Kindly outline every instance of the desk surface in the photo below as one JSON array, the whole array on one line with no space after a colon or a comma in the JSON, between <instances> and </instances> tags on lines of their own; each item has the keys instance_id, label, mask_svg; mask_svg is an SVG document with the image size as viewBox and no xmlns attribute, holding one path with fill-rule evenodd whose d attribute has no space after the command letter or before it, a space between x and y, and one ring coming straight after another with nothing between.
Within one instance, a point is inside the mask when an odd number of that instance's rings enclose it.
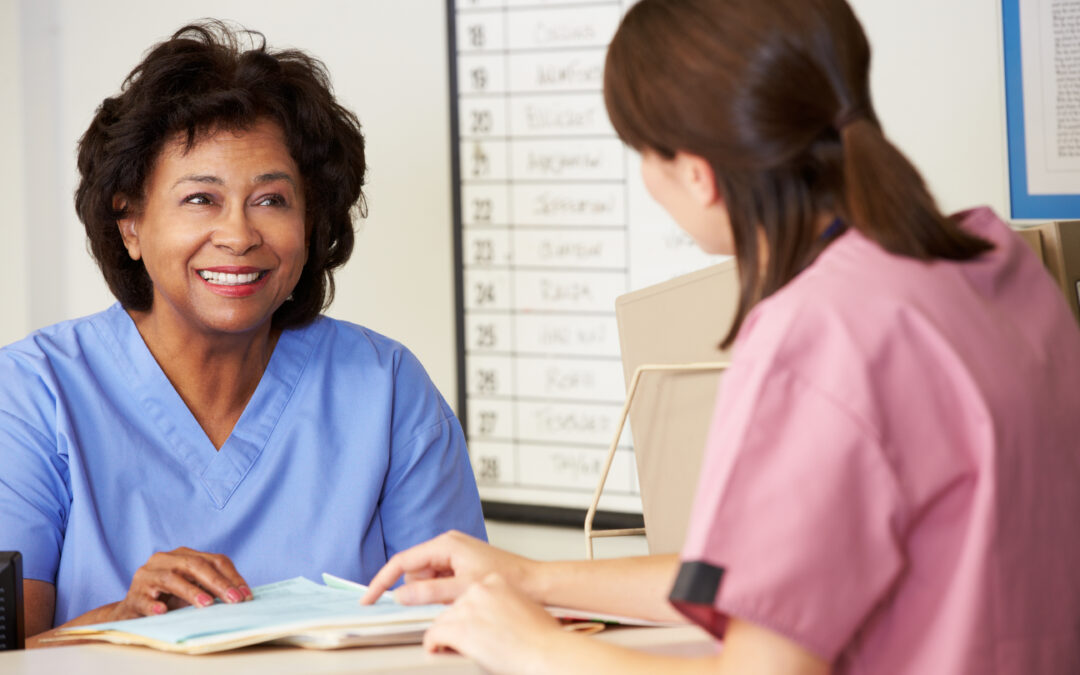
<instances>
[{"instance_id":1,"label":"desk surface","mask_svg":"<svg viewBox=\"0 0 1080 675\"><path fill-rule=\"evenodd\" d=\"M91 675L113 675L130 672L148 672L157 675L214 675L218 673L257 672L261 675L305 673L436 672L441 673L482 673L475 664L457 655L425 653L419 645L359 648L325 651L277 647L253 647L217 654L191 656L165 653L138 647L94 644L22 651L0 652L0 672L10 675L75 672ZM590 638L656 653L689 656L711 654L716 647L707 633L693 625L667 628L609 628Z\"/></svg>"}]
</instances>

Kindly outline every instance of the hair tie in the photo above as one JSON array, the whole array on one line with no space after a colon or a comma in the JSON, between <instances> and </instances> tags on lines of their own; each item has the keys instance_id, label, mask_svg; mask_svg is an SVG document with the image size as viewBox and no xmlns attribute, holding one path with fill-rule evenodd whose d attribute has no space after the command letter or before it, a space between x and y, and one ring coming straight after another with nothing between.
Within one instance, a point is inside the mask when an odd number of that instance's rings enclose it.
<instances>
[{"instance_id":1,"label":"hair tie","mask_svg":"<svg viewBox=\"0 0 1080 675\"><path fill-rule=\"evenodd\" d=\"M847 225L841 217L837 216L829 224L819 237L819 240L824 241L830 240L843 233L847 229Z\"/></svg>"},{"instance_id":2,"label":"hair tie","mask_svg":"<svg viewBox=\"0 0 1080 675\"><path fill-rule=\"evenodd\" d=\"M857 120L864 118L862 110L858 107L853 107L842 111L834 118L833 127L840 134L848 125Z\"/></svg>"}]
</instances>

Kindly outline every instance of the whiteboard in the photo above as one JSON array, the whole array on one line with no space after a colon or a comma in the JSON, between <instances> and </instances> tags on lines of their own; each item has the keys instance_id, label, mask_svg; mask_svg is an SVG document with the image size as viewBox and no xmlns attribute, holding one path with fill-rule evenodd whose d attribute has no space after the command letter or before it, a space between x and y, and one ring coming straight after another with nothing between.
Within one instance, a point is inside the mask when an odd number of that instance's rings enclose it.
<instances>
[{"instance_id":1,"label":"whiteboard","mask_svg":"<svg viewBox=\"0 0 1080 675\"><path fill-rule=\"evenodd\" d=\"M648 195L640 179L639 157L620 143L607 117L602 94L605 49L630 1L561 0L449 0L449 30L458 323L459 410L486 515L581 523L592 496L626 396L614 310L617 296L718 262L702 253ZM600 505L609 522L621 522L642 512L629 433L622 440Z\"/></svg>"}]
</instances>

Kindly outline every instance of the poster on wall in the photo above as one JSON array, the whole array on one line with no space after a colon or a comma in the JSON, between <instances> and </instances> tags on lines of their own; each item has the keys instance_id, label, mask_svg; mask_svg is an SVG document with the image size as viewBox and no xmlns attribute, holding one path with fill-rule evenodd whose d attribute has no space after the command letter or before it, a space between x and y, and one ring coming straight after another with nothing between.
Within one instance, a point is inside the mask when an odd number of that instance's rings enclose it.
<instances>
[{"instance_id":1,"label":"poster on wall","mask_svg":"<svg viewBox=\"0 0 1080 675\"><path fill-rule=\"evenodd\" d=\"M1013 219L1080 219L1080 0L1003 0L1003 16L1011 211Z\"/></svg>"},{"instance_id":2,"label":"poster on wall","mask_svg":"<svg viewBox=\"0 0 1080 675\"><path fill-rule=\"evenodd\" d=\"M718 262L700 252L648 195L640 179L639 158L619 141L605 112L602 91L605 50L630 2L586 0L452 0L448 1L458 322L459 409L486 516L581 525L592 497L621 412L625 389L615 317L615 297ZM597 526L631 526L642 522L631 435L625 433L606 484Z\"/></svg>"}]
</instances>

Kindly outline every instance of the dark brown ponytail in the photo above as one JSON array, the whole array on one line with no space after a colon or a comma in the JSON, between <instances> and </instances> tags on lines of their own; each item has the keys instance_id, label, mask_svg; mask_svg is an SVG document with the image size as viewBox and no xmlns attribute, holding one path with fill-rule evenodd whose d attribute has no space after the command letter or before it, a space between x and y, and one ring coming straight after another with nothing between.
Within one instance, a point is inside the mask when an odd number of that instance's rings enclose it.
<instances>
[{"instance_id":1,"label":"dark brown ponytail","mask_svg":"<svg viewBox=\"0 0 1080 675\"><path fill-rule=\"evenodd\" d=\"M968 260L992 248L990 244L968 234L939 211L916 168L884 137L869 97L870 48L859 22L843 0L642 0L627 13L610 46L605 69L605 99L611 121L624 142L639 150L652 150L669 159L681 151L705 158L711 164L729 216L742 286L739 309L722 346L730 346L752 306L787 284L811 262L822 246L817 233L822 216L832 214L895 254L921 259ZM760 269L759 236L769 251L765 270Z\"/></svg>"},{"instance_id":2,"label":"dark brown ponytail","mask_svg":"<svg viewBox=\"0 0 1080 675\"><path fill-rule=\"evenodd\" d=\"M842 129L845 201L850 223L889 252L925 260L941 259L966 260L992 248L991 244L967 233L940 213L922 178L915 168L899 150L886 139L878 125L864 118L856 118Z\"/></svg>"}]
</instances>

